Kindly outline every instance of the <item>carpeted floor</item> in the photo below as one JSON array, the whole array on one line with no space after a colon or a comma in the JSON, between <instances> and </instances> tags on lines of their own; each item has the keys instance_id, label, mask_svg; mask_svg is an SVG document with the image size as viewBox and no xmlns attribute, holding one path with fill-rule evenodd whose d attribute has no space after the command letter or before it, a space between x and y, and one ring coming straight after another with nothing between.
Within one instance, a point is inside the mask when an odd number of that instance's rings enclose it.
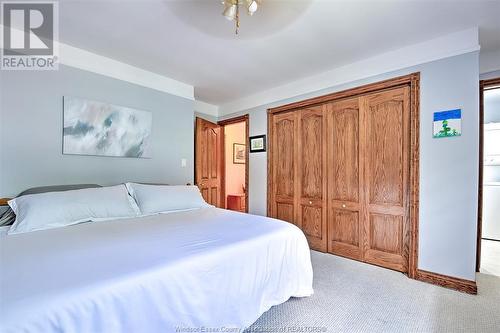
<instances>
[{"instance_id":1,"label":"carpeted floor","mask_svg":"<svg viewBox=\"0 0 500 333\"><path fill-rule=\"evenodd\" d=\"M478 274L477 278L479 291L477 296L469 295L409 279L403 274L335 256L311 251L314 270L314 295L308 298L292 298L288 302L272 308L262 316L248 331L261 332L437 332L500 332L500 278L490 275Z\"/></svg>"}]
</instances>

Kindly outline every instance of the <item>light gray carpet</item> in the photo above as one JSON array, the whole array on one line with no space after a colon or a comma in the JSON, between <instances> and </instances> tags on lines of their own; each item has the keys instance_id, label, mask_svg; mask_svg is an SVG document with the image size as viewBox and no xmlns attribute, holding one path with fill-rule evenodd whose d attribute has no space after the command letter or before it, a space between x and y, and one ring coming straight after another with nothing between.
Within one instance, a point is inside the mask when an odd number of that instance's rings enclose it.
<instances>
[{"instance_id":1,"label":"light gray carpet","mask_svg":"<svg viewBox=\"0 0 500 333\"><path fill-rule=\"evenodd\" d=\"M400 273L342 258L312 251L312 257L314 272L314 295L308 298L292 298L288 302L272 308L262 316L249 330L256 332L496 332L500 332L500 278L491 275L481 274L477 276L479 291L477 296L461 293L410 279Z\"/></svg>"}]
</instances>

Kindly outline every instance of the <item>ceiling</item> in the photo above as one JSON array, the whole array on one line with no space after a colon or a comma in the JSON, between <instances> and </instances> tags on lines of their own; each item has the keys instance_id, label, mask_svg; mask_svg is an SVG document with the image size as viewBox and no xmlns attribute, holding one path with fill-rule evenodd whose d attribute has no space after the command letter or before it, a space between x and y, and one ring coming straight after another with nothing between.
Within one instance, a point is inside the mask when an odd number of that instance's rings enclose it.
<instances>
[{"instance_id":1,"label":"ceiling","mask_svg":"<svg viewBox=\"0 0 500 333\"><path fill-rule=\"evenodd\" d=\"M196 98L209 103L219 105L305 77L313 75L384 52L479 25L482 51L500 50L500 1L469 0L465 1L443 0L373 0L369 1L351 0L264 0L260 9L252 18L243 14L240 35L234 36L234 24L221 16L222 6L220 0L60 0L60 38L62 42L151 71L194 86Z\"/></svg>"}]
</instances>

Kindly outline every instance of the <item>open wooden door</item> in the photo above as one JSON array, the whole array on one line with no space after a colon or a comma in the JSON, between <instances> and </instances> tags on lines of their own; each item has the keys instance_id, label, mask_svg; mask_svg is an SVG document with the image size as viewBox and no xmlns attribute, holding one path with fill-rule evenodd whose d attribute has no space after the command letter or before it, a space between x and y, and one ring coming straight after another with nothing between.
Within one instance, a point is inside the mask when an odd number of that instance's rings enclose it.
<instances>
[{"instance_id":1,"label":"open wooden door","mask_svg":"<svg viewBox=\"0 0 500 333\"><path fill-rule=\"evenodd\" d=\"M223 136L223 130L221 126L210 122L200 118L196 118L195 139L195 181L201 192L206 202L217 207L224 208L222 194L222 188Z\"/></svg>"}]
</instances>

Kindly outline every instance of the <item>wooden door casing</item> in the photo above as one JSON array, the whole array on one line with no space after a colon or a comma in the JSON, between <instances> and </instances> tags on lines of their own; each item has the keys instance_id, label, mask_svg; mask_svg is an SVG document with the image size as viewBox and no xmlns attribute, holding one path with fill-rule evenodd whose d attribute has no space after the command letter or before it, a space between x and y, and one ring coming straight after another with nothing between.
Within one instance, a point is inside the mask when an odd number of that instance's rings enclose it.
<instances>
[{"instance_id":1,"label":"wooden door casing","mask_svg":"<svg viewBox=\"0 0 500 333\"><path fill-rule=\"evenodd\" d=\"M272 179L272 192L270 198L270 216L295 224L297 224L296 217L296 201L295 197L296 189L297 170L296 166L297 146L297 114L293 112L278 115L274 116L271 125L273 129L272 145L276 148L271 158L272 172L270 176Z\"/></svg>"},{"instance_id":2,"label":"wooden door casing","mask_svg":"<svg viewBox=\"0 0 500 333\"><path fill-rule=\"evenodd\" d=\"M221 126L200 118L196 118L195 141L195 176L196 184L200 189L202 195L206 202L217 207L224 208L224 202L222 196L222 154L223 134Z\"/></svg>"},{"instance_id":3,"label":"wooden door casing","mask_svg":"<svg viewBox=\"0 0 500 333\"><path fill-rule=\"evenodd\" d=\"M327 104L328 130L327 158L328 162L328 252L355 259L362 260L362 239L363 235L361 195L360 186L362 186L362 166L360 166L359 147L359 97L349 99Z\"/></svg>"},{"instance_id":4,"label":"wooden door casing","mask_svg":"<svg viewBox=\"0 0 500 333\"><path fill-rule=\"evenodd\" d=\"M363 134L360 141L362 161L364 166L363 195L364 216L363 255L364 261L405 272L408 272L409 240L409 190L410 126L410 103L409 86L383 91L360 97L361 122Z\"/></svg>"},{"instance_id":5,"label":"wooden door casing","mask_svg":"<svg viewBox=\"0 0 500 333\"><path fill-rule=\"evenodd\" d=\"M297 112L298 120L298 148L297 163L298 175L297 182L298 206L296 218L297 224L304 232L309 242L311 248L319 251L326 252L327 248L327 237L326 220L327 214L326 189L326 175L327 171L326 154L326 132L327 128L326 113L324 106L304 109Z\"/></svg>"}]
</instances>

